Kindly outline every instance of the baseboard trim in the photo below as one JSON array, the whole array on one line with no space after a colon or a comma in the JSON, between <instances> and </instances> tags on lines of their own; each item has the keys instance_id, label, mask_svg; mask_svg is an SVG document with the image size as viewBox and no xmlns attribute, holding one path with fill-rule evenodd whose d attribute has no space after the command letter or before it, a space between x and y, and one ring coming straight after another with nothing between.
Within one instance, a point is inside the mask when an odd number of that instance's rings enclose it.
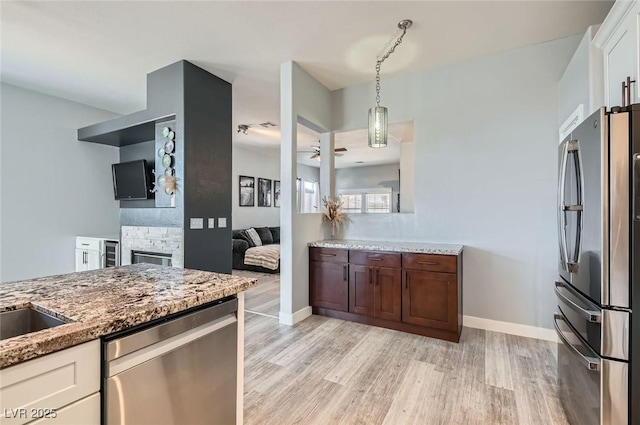
<instances>
[{"instance_id":1,"label":"baseboard trim","mask_svg":"<svg viewBox=\"0 0 640 425\"><path fill-rule=\"evenodd\" d=\"M558 339L555 330L531 326L476 317L464 315L463 318L463 326L471 328L479 329L526 337L547 341L558 342Z\"/></svg>"},{"instance_id":2,"label":"baseboard trim","mask_svg":"<svg viewBox=\"0 0 640 425\"><path fill-rule=\"evenodd\" d=\"M312 309L310 305L299 310L292 314L288 313L280 312L279 315L279 322L282 324L291 326L303 320L312 315Z\"/></svg>"}]
</instances>

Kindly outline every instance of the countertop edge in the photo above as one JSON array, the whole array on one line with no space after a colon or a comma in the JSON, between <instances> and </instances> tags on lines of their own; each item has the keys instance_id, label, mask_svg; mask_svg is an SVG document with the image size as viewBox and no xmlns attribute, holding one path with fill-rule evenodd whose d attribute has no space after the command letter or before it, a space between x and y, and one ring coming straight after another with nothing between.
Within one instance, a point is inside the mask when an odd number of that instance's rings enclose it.
<instances>
[{"instance_id":1,"label":"countertop edge","mask_svg":"<svg viewBox=\"0 0 640 425\"><path fill-rule=\"evenodd\" d=\"M392 241L376 241L354 240L321 240L308 243L308 247L344 249L375 250L382 251L406 253L417 253L443 255L460 255L464 249L464 245L437 243L410 242Z\"/></svg>"},{"instance_id":2,"label":"countertop edge","mask_svg":"<svg viewBox=\"0 0 640 425\"><path fill-rule=\"evenodd\" d=\"M151 310L140 309L139 311L129 313L126 317L115 317L103 322L92 323L74 322L48 329L11 338L5 341L12 340L13 344L0 350L0 370L81 344L97 339L110 334L193 308L202 306L228 296L232 296L258 285L258 281L254 278L243 278L244 282L235 287L226 287L195 298L183 299L159 308Z\"/></svg>"}]
</instances>

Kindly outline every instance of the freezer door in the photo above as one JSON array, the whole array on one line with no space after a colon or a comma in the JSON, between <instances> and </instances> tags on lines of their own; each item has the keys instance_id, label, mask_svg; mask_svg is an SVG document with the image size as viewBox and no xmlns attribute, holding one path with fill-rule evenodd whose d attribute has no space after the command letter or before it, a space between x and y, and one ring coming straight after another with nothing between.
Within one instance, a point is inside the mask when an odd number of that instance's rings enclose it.
<instances>
[{"instance_id":1,"label":"freezer door","mask_svg":"<svg viewBox=\"0 0 640 425\"><path fill-rule=\"evenodd\" d=\"M591 300L599 304L605 304L608 284L608 190L608 132L607 117L603 108L586 119L559 147L558 223L560 256L559 272L563 279Z\"/></svg>"}]
</instances>

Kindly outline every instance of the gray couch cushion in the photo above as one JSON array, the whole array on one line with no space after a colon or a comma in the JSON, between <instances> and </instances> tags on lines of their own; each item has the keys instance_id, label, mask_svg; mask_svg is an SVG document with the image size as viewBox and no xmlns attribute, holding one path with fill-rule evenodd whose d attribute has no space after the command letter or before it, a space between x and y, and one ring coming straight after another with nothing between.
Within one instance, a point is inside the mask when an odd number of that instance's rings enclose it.
<instances>
[{"instance_id":1,"label":"gray couch cushion","mask_svg":"<svg viewBox=\"0 0 640 425\"><path fill-rule=\"evenodd\" d=\"M270 233L271 231L273 241L272 243L280 244L280 228L279 226L277 227L269 227Z\"/></svg>"},{"instance_id":2,"label":"gray couch cushion","mask_svg":"<svg viewBox=\"0 0 640 425\"><path fill-rule=\"evenodd\" d=\"M274 243L272 234L269 228L267 227L264 227L260 228L255 228L256 231L261 240L263 245L272 244Z\"/></svg>"}]
</instances>

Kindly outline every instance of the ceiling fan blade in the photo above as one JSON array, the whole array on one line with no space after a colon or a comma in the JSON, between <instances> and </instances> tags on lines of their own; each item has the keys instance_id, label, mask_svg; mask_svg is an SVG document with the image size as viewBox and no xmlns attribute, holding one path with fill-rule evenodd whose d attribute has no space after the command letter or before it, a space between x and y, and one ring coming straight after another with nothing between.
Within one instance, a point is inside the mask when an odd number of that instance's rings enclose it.
<instances>
[{"instance_id":1,"label":"ceiling fan blade","mask_svg":"<svg viewBox=\"0 0 640 425\"><path fill-rule=\"evenodd\" d=\"M334 156L339 157L345 156L343 155L345 154L338 153L334 153Z\"/></svg>"},{"instance_id":2,"label":"ceiling fan blade","mask_svg":"<svg viewBox=\"0 0 640 425\"><path fill-rule=\"evenodd\" d=\"M341 148L335 148L334 151L337 152L346 152L347 150L347 149L343 147Z\"/></svg>"},{"instance_id":3,"label":"ceiling fan blade","mask_svg":"<svg viewBox=\"0 0 640 425\"><path fill-rule=\"evenodd\" d=\"M311 157L310 155L310 159L314 159L318 157L319 156L321 155L318 153L314 153Z\"/></svg>"}]
</instances>

